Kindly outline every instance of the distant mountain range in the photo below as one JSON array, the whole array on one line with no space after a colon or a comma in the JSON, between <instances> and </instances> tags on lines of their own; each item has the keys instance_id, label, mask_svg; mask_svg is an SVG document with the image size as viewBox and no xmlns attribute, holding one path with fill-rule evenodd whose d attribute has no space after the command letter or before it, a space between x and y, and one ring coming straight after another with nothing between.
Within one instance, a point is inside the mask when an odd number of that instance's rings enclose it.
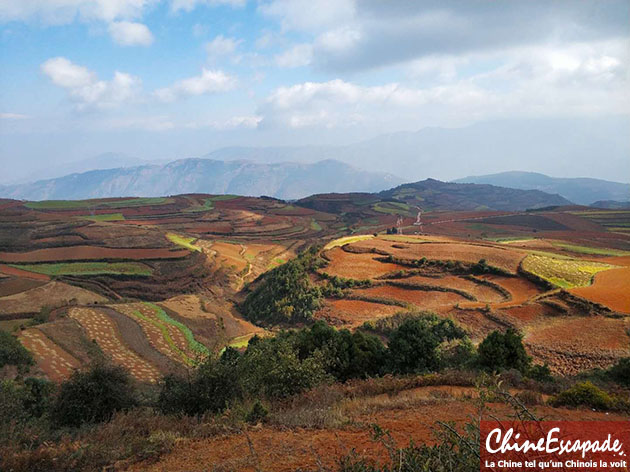
<instances>
[{"instance_id":1,"label":"distant mountain range","mask_svg":"<svg viewBox=\"0 0 630 472\"><path fill-rule=\"evenodd\" d=\"M316 193L361 191L366 192L376 192L404 182L399 178L388 174L362 171L339 161L325 160L310 164L292 163L277 163L269 164L244 161L224 161L208 159L182 159L163 165L148 165L92 171L25 184L0 186L0 196L17 199L34 200L67 199L82 199L127 196L159 196L189 193L232 194L255 196L265 195L283 199L297 199Z\"/></svg>"},{"instance_id":2,"label":"distant mountain range","mask_svg":"<svg viewBox=\"0 0 630 472\"><path fill-rule=\"evenodd\" d=\"M466 183L487 184L518 189L537 190L549 193L559 194L577 204L589 205L597 201L606 201L610 200L619 202L630 201L630 184L621 183L589 178L556 178L537 173L514 171L488 175L474 176L453 180L457 183Z\"/></svg>"},{"instance_id":3,"label":"distant mountain range","mask_svg":"<svg viewBox=\"0 0 630 472\"><path fill-rule=\"evenodd\" d=\"M426 128L416 131L387 134L346 146L241 147L228 147L216 150L204 157L221 160L245 159L261 163L288 161L295 162L312 162L324 159L336 159L371 171L384 172L404 177L407 182L418 181L429 177L447 181L466 175L481 175L522 168L526 164L528 169L559 175L590 175L605 176L610 179L630 180L630 140L627 133L630 128L630 116L620 116L603 119L514 119L479 123L460 128ZM601 198L581 199L588 204Z\"/></svg>"}]
</instances>

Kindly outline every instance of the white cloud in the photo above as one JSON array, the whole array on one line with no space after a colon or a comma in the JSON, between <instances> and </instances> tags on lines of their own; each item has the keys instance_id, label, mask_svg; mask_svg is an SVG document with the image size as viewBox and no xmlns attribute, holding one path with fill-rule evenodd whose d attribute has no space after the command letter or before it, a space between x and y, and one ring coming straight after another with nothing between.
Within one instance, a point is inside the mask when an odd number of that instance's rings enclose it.
<instances>
[{"instance_id":1,"label":"white cloud","mask_svg":"<svg viewBox=\"0 0 630 472\"><path fill-rule=\"evenodd\" d=\"M35 19L46 23L59 24L67 24L78 18L84 20L100 20L109 22L120 19L130 19L142 16L143 10L158 0L1 0L0 5L0 21L25 20Z\"/></svg>"},{"instance_id":2,"label":"white cloud","mask_svg":"<svg viewBox=\"0 0 630 472\"><path fill-rule=\"evenodd\" d=\"M52 81L56 85L70 89L86 86L92 83L95 79L95 74L90 71L86 68L75 64L63 57L56 57L48 60L41 65L42 70Z\"/></svg>"},{"instance_id":3,"label":"white cloud","mask_svg":"<svg viewBox=\"0 0 630 472\"><path fill-rule=\"evenodd\" d=\"M181 80L171 86L157 90L155 94L158 99L165 102L171 102L181 97L202 95L204 94L222 92L230 90L234 88L236 84L236 79L220 70L209 70L204 68L201 75Z\"/></svg>"},{"instance_id":4,"label":"white cloud","mask_svg":"<svg viewBox=\"0 0 630 472\"><path fill-rule=\"evenodd\" d=\"M293 68L305 66L310 64L312 60L312 46L309 44L298 44L282 53L275 56L275 61L278 66L284 68Z\"/></svg>"},{"instance_id":5,"label":"white cloud","mask_svg":"<svg viewBox=\"0 0 630 472\"><path fill-rule=\"evenodd\" d=\"M302 30L314 32L327 28L331 28L345 24L354 17L356 8L356 0L272 0L261 3L258 8L263 15L278 20L285 30Z\"/></svg>"},{"instance_id":6,"label":"white cloud","mask_svg":"<svg viewBox=\"0 0 630 472\"><path fill-rule=\"evenodd\" d=\"M148 46L152 44L154 40L152 33L146 25L139 23L124 21L114 22L109 25L109 32L113 40L118 44L124 46Z\"/></svg>"},{"instance_id":7,"label":"white cloud","mask_svg":"<svg viewBox=\"0 0 630 472\"><path fill-rule=\"evenodd\" d=\"M171 0L171 9L176 12L180 10L189 11L193 10L199 5L216 6L220 6L224 5L229 6L236 8L244 7L247 1L248 0Z\"/></svg>"},{"instance_id":8,"label":"white cloud","mask_svg":"<svg viewBox=\"0 0 630 472\"><path fill-rule=\"evenodd\" d=\"M5 120L23 120L28 119L31 117L29 116L24 114L10 113L0 113L0 119Z\"/></svg>"},{"instance_id":9,"label":"white cloud","mask_svg":"<svg viewBox=\"0 0 630 472\"><path fill-rule=\"evenodd\" d=\"M243 41L232 38L227 38L222 35L217 35L213 40L206 43L204 47L209 58L216 58L220 56L230 55L230 54L234 53L240 43Z\"/></svg>"},{"instance_id":10,"label":"white cloud","mask_svg":"<svg viewBox=\"0 0 630 472\"><path fill-rule=\"evenodd\" d=\"M111 81L98 80L96 74L84 67L75 64L63 57L56 57L48 60L41 65L42 72L48 76L54 84L67 90L70 98L75 101L79 110L90 108L112 108L137 98L141 91L142 84L139 78L126 73L116 71Z\"/></svg>"}]
</instances>

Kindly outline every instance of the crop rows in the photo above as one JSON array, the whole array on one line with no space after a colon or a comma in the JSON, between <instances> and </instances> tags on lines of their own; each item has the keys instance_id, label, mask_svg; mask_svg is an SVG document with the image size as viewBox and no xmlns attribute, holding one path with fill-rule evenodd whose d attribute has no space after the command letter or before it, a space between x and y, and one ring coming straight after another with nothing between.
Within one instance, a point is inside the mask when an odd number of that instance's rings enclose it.
<instances>
[{"instance_id":1,"label":"crop rows","mask_svg":"<svg viewBox=\"0 0 630 472\"><path fill-rule=\"evenodd\" d=\"M522 261L522 268L526 271L532 273L557 286L563 288L571 288L590 285L593 277L596 273L613 268L612 265L574 259L559 258L535 254L530 254Z\"/></svg>"},{"instance_id":2,"label":"crop rows","mask_svg":"<svg viewBox=\"0 0 630 472\"><path fill-rule=\"evenodd\" d=\"M94 340L105 354L109 356L113 361L129 370L132 375L140 381L153 382L157 382L161 375L157 368L148 362L133 351L124 343L116 325L114 321L105 314L97 310L85 308L72 308L69 312L69 316L79 322L86 332L89 339Z\"/></svg>"},{"instance_id":3,"label":"crop rows","mask_svg":"<svg viewBox=\"0 0 630 472\"><path fill-rule=\"evenodd\" d=\"M39 367L51 381L60 382L68 378L76 368L80 365L79 361L56 344L45 335L38 328L30 328L21 332L19 338L24 347L30 351L37 363Z\"/></svg>"}]
</instances>

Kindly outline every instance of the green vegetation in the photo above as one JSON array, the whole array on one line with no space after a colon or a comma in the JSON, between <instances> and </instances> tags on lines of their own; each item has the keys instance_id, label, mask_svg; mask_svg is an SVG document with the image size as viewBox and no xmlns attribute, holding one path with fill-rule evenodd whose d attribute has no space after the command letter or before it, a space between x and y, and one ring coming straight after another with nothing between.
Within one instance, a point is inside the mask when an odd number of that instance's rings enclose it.
<instances>
[{"instance_id":1,"label":"green vegetation","mask_svg":"<svg viewBox=\"0 0 630 472\"><path fill-rule=\"evenodd\" d=\"M581 246L568 243L560 241L552 241L553 246L557 247L576 253L592 255L598 255L615 257L616 256L625 256L630 255L630 251L617 250L604 248Z\"/></svg>"},{"instance_id":2,"label":"green vegetation","mask_svg":"<svg viewBox=\"0 0 630 472\"><path fill-rule=\"evenodd\" d=\"M322 229L321 225L313 218L312 217L310 224L310 228L314 231L321 231Z\"/></svg>"},{"instance_id":3,"label":"green vegetation","mask_svg":"<svg viewBox=\"0 0 630 472\"><path fill-rule=\"evenodd\" d=\"M201 252L201 248L196 246L193 244L197 239L193 237L187 237L178 235L174 233L167 233L166 235L167 239L175 244L194 252Z\"/></svg>"},{"instance_id":4,"label":"green vegetation","mask_svg":"<svg viewBox=\"0 0 630 472\"><path fill-rule=\"evenodd\" d=\"M151 308L155 312L157 317L164 322L173 325L181 331L185 337L191 350L204 356L210 355L208 349L202 344L196 341L192 332L186 325L172 318L160 307L152 303L144 302L145 305Z\"/></svg>"},{"instance_id":5,"label":"green vegetation","mask_svg":"<svg viewBox=\"0 0 630 472\"><path fill-rule=\"evenodd\" d=\"M137 262L69 262L67 263L18 264L12 264L9 266L31 272L45 274L51 276L57 276L108 275L143 276L149 276L153 273L152 269L144 264Z\"/></svg>"},{"instance_id":6,"label":"green vegetation","mask_svg":"<svg viewBox=\"0 0 630 472\"><path fill-rule=\"evenodd\" d=\"M111 213L109 214L99 214L82 216L79 218L83 219L98 222L121 221L125 219L123 213Z\"/></svg>"},{"instance_id":7,"label":"green vegetation","mask_svg":"<svg viewBox=\"0 0 630 472\"><path fill-rule=\"evenodd\" d=\"M442 362L438 349L442 343L465 338L465 332L449 319L440 318L435 315L426 315L417 317L410 317L404 320L390 335L388 347L390 365L393 372L402 374L435 371L440 369Z\"/></svg>"},{"instance_id":8,"label":"green vegetation","mask_svg":"<svg viewBox=\"0 0 630 472\"><path fill-rule=\"evenodd\" d=\"M96 200L49 200L34 202L28 202L23 205L28 208L38 210L53 210L58 209L63 210L68 209L91 208L99 207L122 208L143 206L160 205L171 203L172 199L164 197L149 197L145 198L136 198L110 201Z\"/></svg>"},{"instance_id":9,"label":"green vegetation","mask_svg":"<svg viewBox=\"0 0 630 472\"><path fill-rule=\"evenodd\" d=\"M559 258L550 256L535 254L529 254L522 262L522 269L531 273L551 283L556 286L567 289L582 286L589 286L594 275L598 272L610 269L616 267L612 265L575 259Z\"/></svg>"},{"instance_id":10,"label":"green vegetation","mask_svg":"<svg viewBox=\"0 0 630 472\"><path fill-rule=\"evenodd\" d=\"M377 212L381 213L390 214L410 213L410 207L408 204L401 202L379 202L373 205L372 204L372 209Z\"/></svg>"},{"instance_id":11,"label":"green vegetation","mask_svg":"<svg viewBox=\"0 0 630 472\"><path fill-rule=\"evenodd\" d=\"M34 364L31 354L25 349L15 336L6 331L0 330L0 369L6 365L15 365L22 369Z\"/></svg>"},{"instance_id":12,"label":"green vegetation","mask_svg":"<svg viewBox=\"0 0 630 472\"><path fill-rule=\"evenodd\" d=\"M587 381L575 385L553 397L550 403L554 406L568 406L572 407L585 406L596 409L603 410L608 410L612 409L614 402L613 398L607 393L594 385L591 382Z\"/></svg>"},{"instance_id":13,"label":"green vegetation","mask_svg":"<svg viewBox=\"0 0 630 472\"><path fill-rule=\"evenodd\" d=\"M203 204L201 205L194 205L187 208L182 211L185 213L190 213L210 211L210 210L214 209L214 206L212 198L205 198Z\"/></svg>"},{"instance_id":14,"label":"green vegetation","mask_svg":"<svg viewBox=\"0 0 630 472\"><path fill-rule=\"evenodd\" d=\"M301 322L311 319L313 312L318 308L322 294L320 288L310 283L309 272L323 265L324 261L318 257L316 248L311 248L292 260L265 273L259 285L247 297L241 307L243 313L249 320L264 324Z\"/></svg>"},{"instance_id":15,"label":"green vegetation","mask_svg":"<svg viewBox=\"0 0 630 472\"><path fill-rule=\"evenodd\" d=\"M498 371L510 369L515 369L525 374L530 368L531 364L531 359L526 352L522 340L522 335L510 328L504 333L497 331L491 333L478 345L478 356L480 366L491 371Z\"/></svg>"},{"instance_id":16,"label":"green vegetation","mask_svg":"<svg viewBox=\"0 0 630 472\"><path fill-rule=\"evenodd\" d=\"M121 367L98 364L86 372L75 371L68 381L63 383L53 405L52 412L55 422L61 426L78 426L82 424L106 421L110 419L116 411L128 409L136 404L135 395L128 372Z\"/></svg>"},{"instance_id":17,"label":"green vegetation","mask_svg":"<svg viewBox=\"0 0 630 472\"><path fill-rule=\"evenodd\" d=\"M614 365L608 369L607 374L609 378L618 383L627 387L630 387L630 357L626 357L621 359Z\"/></svg>"},{"instance_id":18,"label":"green vegetation","mask_svg":"<svg viewBox=\"0 0 630 472\"><path fill-rule=\"evenodd\" d=\"M232 199L241 198L237 195L226 194L224 195L218 195L211 197L207 199L212 202L225 201L234 200Z\"/></svg>"}]
</instances>

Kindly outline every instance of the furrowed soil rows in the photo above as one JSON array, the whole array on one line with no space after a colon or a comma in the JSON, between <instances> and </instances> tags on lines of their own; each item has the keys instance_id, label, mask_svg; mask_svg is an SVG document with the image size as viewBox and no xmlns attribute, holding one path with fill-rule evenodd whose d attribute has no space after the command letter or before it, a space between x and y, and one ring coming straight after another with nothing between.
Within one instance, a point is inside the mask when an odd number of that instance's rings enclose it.
<instances>
[{"instance_id":1,"label":"furrowed soil rows","mask_svg":"<svg viewBox=\"0 0 630 472\"><path fill-rule=\"evenodd\" d=\"M30 313L39 312L43 306L55 307L67 305L74 299L76 303L83 304L90 304L107 302L106 298L87 290L60 282L49 282L47 284L12 295L0 298L0 314Z\"/></svg>"},{"instance_id":2,"label":"furrowed soil rows","mask_svg":"<svg viewBox=\"0 0 630 472\"><path fill-rule=\"evenodd\" d=\"M404 269L405 268L396 264L379 262L374 258L383 256L376 254L364 254L348 253L338 246L324 253L330 260L329 264L320 270L332 276L359 279L375 278L391 272Z\"/></svg>"},{"instance_id":3,"label":"furrowed soil rows","mask_svg":"<svg viewBox=\"0 0 630 472\"><path fill-rule=\"evenodd\" d=\"M380 298L400 301L406 303L410 303L424 310L433 310L441 312L447 311L456 304L469 301L461 295L451 292L431 291L408 289L384 285L353 291L353 294L361 296Z\"/></svg>"},{"instance_id":4,"label":"furrowed soil rows","mask_svg":"<svg viewBox=\"0 0 630 472\"><path fill-rule=\"evenodd\" d=\"M429 285L439 287L450 288L463 291L475 297L479 302L488 303L502 302L506 299L500 292L491 286L477 283L472 280L456 276L447 275L439 278L420 276L412 276L393 280L405 283L423 285Z\"/></svg>"},{"instance_id":5,"label":"furrowed soil rows","mask_svg":"<svg viewBox=\"0 0 630 472\"><path fill-rule=\"evenodd\" d=\"M125 345L114 321L104 313L95 309L83 308L72 308L69 312L70 317L77 320L86 331L89 338L95 340L104 353L110 357L113 361L129 370L131 374L137 379L141 381L154 383L158 381L161 376L159 370L141 357Z\"/></svg>"},{"instance_id":6,"label":"furrowed soil rows","mask_svg":"<svg viewBox=\"0 0 630 472\"><path fill-rule=\"evenodd\" d=\"M630 266L617 269L607 270L596 274L594 278L594 282L591 286L574 288L571 292L587 299L606 306L612 310L624 313L630 313Z\"/></svg>"},{"instance_id":7,"label":"furrowed soil rows","mask_svg":"<svg viewBox=\"0 0 630 472\"><path fill-rule=\"evenodd\" d=\"M510 293L512 298L505 304L513 305L520 304L537 295L543 292L536 285L528 280L521 277L506 277L495 275L484 275L479 277L501 286Z\"/></svg>"},{"instance_id":8,"label":"furrowed soil rows","mask_svg":"<svg viewBox=\"0 0 630 472\"><path fill-rule=\"evenodd\" d=\"M374 320L387 317L405 309L401 307L357 300L343 299L338 300L327 300L322 308L313 315L317 319L323 319L332 324L337 326L350 327L358 327L366 321Z\"/></svg>"},{"instance_id":9,"label":"furrowed soil rows","mask_svg":"<svg viewBox=\"0 0 630 472\"><path fill-rule=\"evenodd\" d=\"M373 240L362 241L351 244L351 247L364 248L374 248L382 250L397 258L406 259L419 259L424 258L435 260L457 260L471 263L475 263L484 258L488 264L515 274L520 262L527 253L509 248L478 244L470 244L454 242L422 242L424 237L419 237L419 244L412 244L398 243L377 238Z\"/></svg>"},{"instance_id":10,"label":"furrowed soil rows","mask_svg":"<svg viewBox=\"0 0 630 472\"><path fill-rule=\"evenodd\" d=\"M72 247L66 247L43 249L20 253L16 252L0 252L0 261L7 263L22 263L45 262L67 261L90 260L131 260L183 258L189 255L189 251L185 250L171 250L166 248L160 249L131 249L109 248L86 246L74 246Z\"/></svg>"},{"instance_id":11,"label":"furrowed soil rows","mask_svg":"<svg viewBox=\"0 0 630 472\"><path fill-rule=\"evenodd\" d=\"M54 382L60 382L66 380L72 373L76 369L80 366L80 362L52 341L37 328L29 328L20 333L19 339L26 349L31 352L38 366L49 379Z\"/></svg>"}]
</instances>

